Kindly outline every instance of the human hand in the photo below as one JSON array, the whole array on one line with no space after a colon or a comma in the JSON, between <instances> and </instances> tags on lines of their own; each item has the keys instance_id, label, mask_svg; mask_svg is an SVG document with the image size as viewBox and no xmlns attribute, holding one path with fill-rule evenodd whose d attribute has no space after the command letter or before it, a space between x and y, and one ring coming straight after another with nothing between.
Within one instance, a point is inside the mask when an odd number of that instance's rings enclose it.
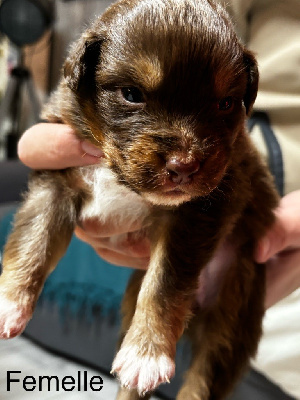
<instances>
[{"instance_id":1,"label":"human hand","mask_svg":"<svg viewBox=\"0 0 300 400\"><path fill-rule=\"evenodd\" d=\"M279 208L276 211L276 220L273 226L259 243L256 252L255 257L256 261L262 263L266 262L267 268L266 308L270 307L300 287L300 190L291 193L282 198Z\"/></svg>"},{"instance_id":2,"label":"human hand","mask_svg":"<svg viewBox=\"0 0 300 400\"><path fill-rule=\"evenodd\" d=\"M20 159L24 164L33 169L61 169L74 166L81 166L99 163L103 155L102 150L88 142L78 139L71 127L63 124L41 123L32 127L25 132L21 138L18 145L18 154ZM123 226L121 230L116 231L114 226L101 224L99 221L91 220L86 220L76 227L75 232L78 238L91 245L100 256L107 261L113 264L137 268L146 268L149 262L150 248L150 244L143 231L141 231L142 225L142 221L129 226Z\"/></svg>"}]
</instances>

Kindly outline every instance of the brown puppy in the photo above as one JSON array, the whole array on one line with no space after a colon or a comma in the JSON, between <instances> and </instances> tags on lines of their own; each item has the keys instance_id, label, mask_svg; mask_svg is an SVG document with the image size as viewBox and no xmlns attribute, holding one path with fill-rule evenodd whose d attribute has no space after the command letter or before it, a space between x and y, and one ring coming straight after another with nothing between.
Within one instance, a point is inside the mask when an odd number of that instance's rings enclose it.
<instances>
[{"instance_id":1,"label":"brown puppy","mask_svg":"<svg viewBox=\"0 0 300 400\"><path fill-rule=\"evenodd\" d=\"M37 171L31 178L27 197L16 217L14 229L6 245L0 291L0 335L5 338L20 333L31 316L45 279L65 251L77 222L84 219L99 219L104 223L117 226L127 221L143 220L143 231L149 235L152 247L149 268L145 274L138 272L133 279L124 300L123 342L113 364L113 370L119 377L122 386L117 399L139 399L173 376L175 347L188 322L194 347L192 365L177 399L223 399L256 350L260 335L264 304L265 268L253 262L253 250L257 241L274 220L273 212L277 199L270 177L247 135L245 121L256 97L258 74L255 59L238 40L224 10L210 0L122 0L113 6L89 28L72 48L64 68L64 76L45 113L49 121L69 123L81 138L88 139L103 149L105 156L102 165L58 171ZM195 293L200 284L198 303L195 307Z\"/></svg>"}]
</instances>

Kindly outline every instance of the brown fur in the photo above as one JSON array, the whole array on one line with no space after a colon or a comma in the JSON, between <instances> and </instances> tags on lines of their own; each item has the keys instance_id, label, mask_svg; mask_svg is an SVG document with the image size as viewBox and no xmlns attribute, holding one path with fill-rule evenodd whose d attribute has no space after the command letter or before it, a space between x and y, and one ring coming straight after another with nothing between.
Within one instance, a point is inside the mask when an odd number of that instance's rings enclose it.
<instances>
[{"instance_id":1,"label":"brown fur","mask_svg":"<svg viewBox=\"0 0 300 400\"><path fill-rule=\"evenodd\" d=\"M113 367L127 389L121 388L117 399L132 400L137 399L171 377L176 343L189 322L188 331L193 343L193 361L177 399L218 400L226 396L256 350L261 333L261 323L264 311L265 270L253 261L253 251L258 240L274 220L273 211L279 201L269 175L247 135L245 121L251 110L257 93L258 75L255 58L238 40L225 11L210 0L120 0L94 23L73 46L64 66L64 75L44 114L50 121L69 123L81 138L87 139L104 149L105 163L115 175L119 183L138 195L150 209L144 223L151 241L151 257L148 272L135 274L125 296L123 310L122 344ZM14 329L0 328L3 337L12 336L24 329L22 321L29 319L45 279L65 250L82 210L95 195L82 177L80 167L61 171L38 171L33 174L26 200L17 215L14 228L5 249L3 274L1 278L0 294L17 305L21 315ZM226 267L218 269L215 283L208 290L210 269L207 265L222 252ZM124 99L124 88L138 88L142 94L139 102ZM200 287L208 282L207 291L202 288L201 300L196 307L194 301L200 272ZM179 165L184 169L196 165L195 171L184 175L184 179L171 169ZM167 371L162 372L156 364L163 354ZM228 98L233 105L223 109L221 101ZM150 377L143 378L148 367L147 360L151 360ZM132 370L135 374L129 382L123 377ZM231 255L226 259L227 248Z\"/></svg>"}]
</instances>

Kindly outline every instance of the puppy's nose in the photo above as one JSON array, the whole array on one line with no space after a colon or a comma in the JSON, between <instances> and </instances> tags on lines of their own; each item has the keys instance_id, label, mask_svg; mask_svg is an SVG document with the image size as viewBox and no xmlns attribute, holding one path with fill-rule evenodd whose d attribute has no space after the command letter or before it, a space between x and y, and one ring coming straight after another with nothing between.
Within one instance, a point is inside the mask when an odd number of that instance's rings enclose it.
<instances>
[{"instance_id":1,"label":"puppy's nose","mask_svg":"<svg viewBox=\"0 0 300 400\"><path fill-rule=\"evenodd\" d=\"M200 165L199 161L195 159L192 160L188 162L184 162L175 157L170 158L166 163L166 168L169 174L170 178L174 183L183 184L191 182L192 179L194 174L195 174L199 171Z\"/></svg>"}]
</instances>

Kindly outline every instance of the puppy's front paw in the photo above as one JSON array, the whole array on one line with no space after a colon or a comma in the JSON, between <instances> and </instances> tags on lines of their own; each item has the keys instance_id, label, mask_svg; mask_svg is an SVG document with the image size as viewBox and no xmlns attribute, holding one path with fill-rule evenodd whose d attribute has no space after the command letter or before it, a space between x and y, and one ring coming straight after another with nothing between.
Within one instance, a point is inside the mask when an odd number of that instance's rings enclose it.
<instances>
[{"instance_id":1,"label":"puppy's front paw","mask_svg":"<svg viewBox=\"0 0 300 400\"><path fill-rule=\"evenodd\" d=\"M149 392L153 391L159 384L169 382L175 371L175 364L172 358L165 354L156 355L155 352L141 350L137 345L124 345L118 353L113 363L112 372L118 375L121 385L129 389L137 389L140 396L142 396ZM148 347L151 348L151 342Z\"/></svg>"},{"instance_id":2,"label":"puppy's front paw","mask_svg":"<svg viewBox=\"0 0 300 400\"><path fill-rule=\"evenodd\" d=\"M29 312L27 308L14 302L9 300L2 294L0 294L0 339L7 339L12 338L22 333L25 328L27 323L31 317L31 312Z\"/></svg>"}]
</instances>

